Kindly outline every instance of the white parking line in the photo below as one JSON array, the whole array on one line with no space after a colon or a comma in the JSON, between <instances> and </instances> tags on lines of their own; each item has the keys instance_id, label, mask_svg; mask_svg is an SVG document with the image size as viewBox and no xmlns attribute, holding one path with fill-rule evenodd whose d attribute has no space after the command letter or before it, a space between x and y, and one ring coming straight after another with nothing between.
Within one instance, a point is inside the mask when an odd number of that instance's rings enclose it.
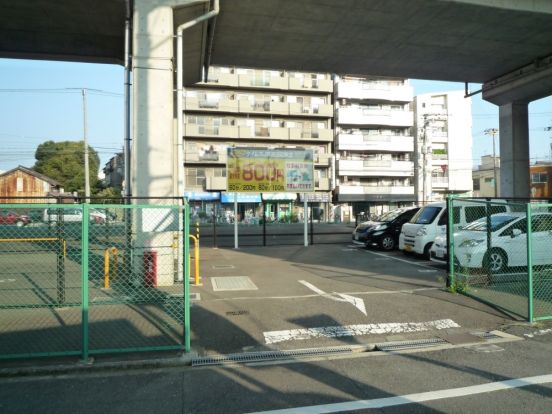
<instances>
[{"instance_id":1,"label":"white parking line","mask_svg":"<svg viewBox=\"0 0 552 414\"><path fill-rule=\"evenodd\" d=\"M436 270L434 267L419 263L412 262L407 260L388 255L367 250L363 250L367 253L368 253L382 257L406 263L417 266L424 267L429 269Z\"/></svg>"},{"instance_id":2,"label":"white parking line","mask_svg":"<svg viewBox=\"0 0 552 414\"><path fill-rule=\"evenodd\" d=\"M278 296L248 296L240 297L224 298L208 299L204 301L229 301L252 300L278 300L318 298L321 295L317 294L310 294L306 295ZM412 294L419 291L436 290L442 289L438 287L427 287L425 288L408 289L398 290L386 290L374 291L352 292L343 292L344 294L353 295L368 295L391 294Z\"/></svg>"},{"instance_id":3,"label":"white parking line","mask_svg":"<svg viewBox=\"0 0 552 414\"><path fill-rule=\"evenodd\" d=\"M339 403L311 406L307 406L276 410L258 412L253 414L284 414L301 413L306 414L342 412L365 409L375 409L437 400L460 397L512 389L534 385L544 384L552 382L552 374L527 377L463 387L447 389L383 398L368 400L362 400Z\"/></svg>"},{"instance_id":4,"label":"white parking line","mask_svg":"<svg viewBox=\"0 0 552 414\"><path fill-rule=\"evenodd\" d=\"M386 334L391 333L395 334L427 331L431 329L435 329L439 330L461 327L457 323L450 319L438 320L423 322L389 323L366 324L344 325L326 327L304 328L287 330L264 332L265 344L271 344L294 340L301 340L324 337L334 337L357 336L375 334Z\"/></svg>"}]
</instances>

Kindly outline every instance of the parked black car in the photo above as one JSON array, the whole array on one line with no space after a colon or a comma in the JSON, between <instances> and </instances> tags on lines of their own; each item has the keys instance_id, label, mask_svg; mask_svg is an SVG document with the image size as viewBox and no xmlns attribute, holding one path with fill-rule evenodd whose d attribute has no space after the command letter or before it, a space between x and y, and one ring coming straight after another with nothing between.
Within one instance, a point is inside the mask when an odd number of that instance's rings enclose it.
<instances>
[{"instance_id":1,"label":"parked black car","mask_svg":"<svg viewBox=\"0 0 552 414\"><path fill-rule=\"evenodd\" d=\"M371 225L364 234L365 247L376 246L384 250L394 250L398 245L398 240L403 224L409 221L420 208L421 207L407 207L394 210L387 213L378 218L378 222Z\"/></svg>"},{"instance_id":2,"label":"parked black car","mask_svg":"<svg viewBox=\"0 0 552 414\"><path fill-rule=\"evenodd\" d=\"M360 243L365 243L366 239L366 235L369 230L380 223L376 218L372 220L364 221L356 226L352 233L352 238L353 242Z\"/></svg>"}]
</instances>

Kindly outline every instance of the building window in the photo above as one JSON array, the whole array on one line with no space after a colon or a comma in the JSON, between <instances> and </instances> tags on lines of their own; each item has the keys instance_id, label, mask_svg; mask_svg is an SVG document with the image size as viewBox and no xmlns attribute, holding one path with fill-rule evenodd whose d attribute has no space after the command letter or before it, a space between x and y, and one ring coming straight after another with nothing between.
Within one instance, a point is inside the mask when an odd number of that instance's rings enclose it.
<instances>
[{"instance_id":1,"label":"building window","mask_svg":"<svg viewBox=\"0 0 552 414\"><path fill-rule=\"evenodd\" d=\"M23 190L23 178L21 177L17 177L16 182L16 191L18 192L22 192Z\"/></svg>"},{"instance_id":2,"label":"building window","mask_svg":"<svg viewBox=\"0 0 552 414\"><path fill-rule=\"evenodd\" d=\"M485 178L485 183L493 183L494 181L494 177L489 177Z\"/></svg>"},{"instance_id":3,"label":"building window","mask_svg":"<svg viewBox=\"0 0 552 414\"><path fill-rule=\"evenodd\" d=\"M480 179L478 178L474 178L473 181L473 190L476 191L480 191Z\"/></svg>"},{"instance_id":4,"label":"building window","mask_svg":"<svg viewBox=\"0 0 552 414\"><path fill-rule=\"evenodd\" d=\"M540 172L539 173L535 173L531 174L531 182L535 184L542 183L547 183L548 181L548 173L544 173Z\"/></svg>"}]
</instances>

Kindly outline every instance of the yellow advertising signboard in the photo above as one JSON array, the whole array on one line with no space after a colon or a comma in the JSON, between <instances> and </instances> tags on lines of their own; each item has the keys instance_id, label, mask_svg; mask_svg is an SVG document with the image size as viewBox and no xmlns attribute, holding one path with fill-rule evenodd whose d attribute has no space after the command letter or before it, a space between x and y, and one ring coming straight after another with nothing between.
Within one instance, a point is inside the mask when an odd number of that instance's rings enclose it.
<instances>
[{"instance_id":1,"label":"yellow advertising signboard","mask_svg":"<svg viewBox=\"0 0 552 414\"><path fill-rule=\"evenodd\" d=\"M297 193L314 192L314 174L313 151L308 149L280 148L275 149L253 148L243 148L229 147L227 151L227 191L238 192L292 192Z\"/></svg>"}]
</instances>

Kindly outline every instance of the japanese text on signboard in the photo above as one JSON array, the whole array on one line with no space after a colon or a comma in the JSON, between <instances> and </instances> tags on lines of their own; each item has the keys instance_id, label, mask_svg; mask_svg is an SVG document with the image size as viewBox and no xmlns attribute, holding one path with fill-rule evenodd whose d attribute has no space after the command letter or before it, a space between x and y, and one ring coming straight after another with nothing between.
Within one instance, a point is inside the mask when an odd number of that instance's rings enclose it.
<instances>
[{"instance_id":1,"label":"japanese text on signboard","mask_svg":"<svg viewBox=\"0 0 552 414\"><path fill-rule=\"evenodd\" d=\"M312 150L298 149L275 149L241 148L228 147L227 167L228 191L247 192L314 192L314 173L313 154Z\"/></svg>"}]
</instances>

